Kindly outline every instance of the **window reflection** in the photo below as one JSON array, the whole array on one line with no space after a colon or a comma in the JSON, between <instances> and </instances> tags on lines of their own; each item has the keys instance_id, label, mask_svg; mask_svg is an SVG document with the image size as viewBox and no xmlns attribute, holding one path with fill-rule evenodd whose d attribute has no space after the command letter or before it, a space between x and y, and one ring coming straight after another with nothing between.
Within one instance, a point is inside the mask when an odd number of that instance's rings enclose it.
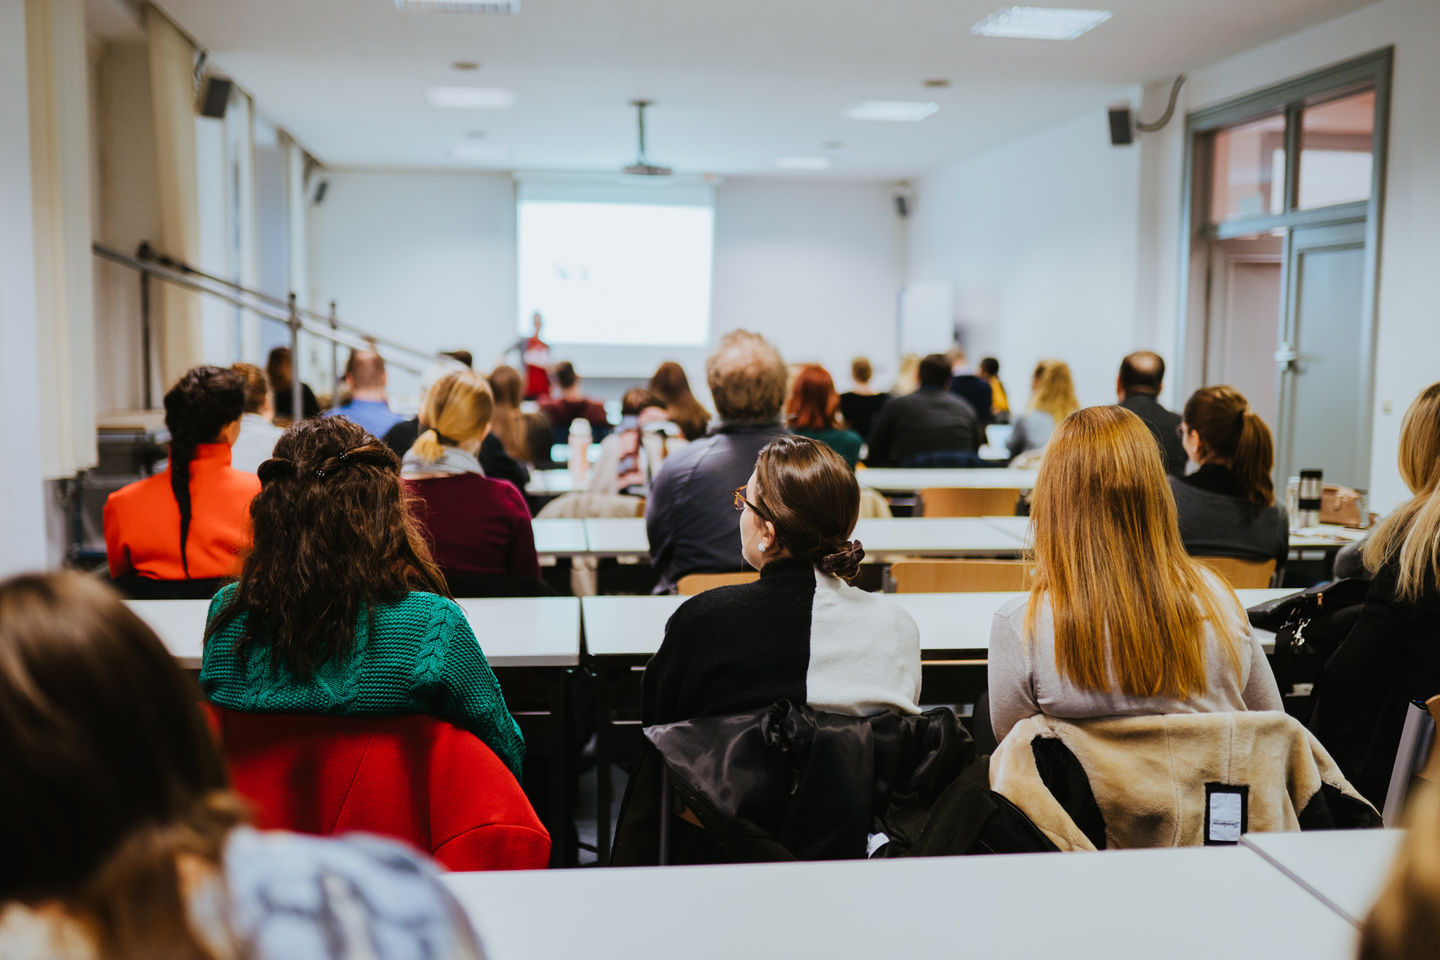
<instances>
[{"instance_id":1,"label":"window reflection","mask_svg":"<svg viewBox=\"0 0 1440 960\"><path fill-rule=\"evenodd\" d=\"M1276 114L1261 119L1219 131L1213 137L1213 176L1211 198L1211 221L1216 222L1237 218L1283 213L1285 197L1285 116Z\"/></svg>"},{"instance_id":2,"label":"window reflection","mask_svg":"<svg viewBox=\"0 0 1440 960\"><path fill-rule=\"evenodd\" d=\"M1367 200L1371 193L1375 107L1375 91L1371 89L1303 108L1301 118L1298 209L1306 209Z\"/></svg>"}]
</instances>

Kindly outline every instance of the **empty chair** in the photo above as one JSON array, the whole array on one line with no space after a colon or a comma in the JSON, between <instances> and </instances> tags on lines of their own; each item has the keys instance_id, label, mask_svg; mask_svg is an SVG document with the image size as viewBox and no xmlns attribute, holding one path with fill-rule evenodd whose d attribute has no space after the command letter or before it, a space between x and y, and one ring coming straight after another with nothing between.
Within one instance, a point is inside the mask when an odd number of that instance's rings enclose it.
<instances>
[{"instance_id":1,"label":"empty chair","mask_svg":"<svg viewBox=\"0 0 1440 960\"><path fill-rule=\"evenodd\" d=\"M1030 564L1024 561L959 559L955 560L907 560L891 564L890 573L897 593L998 592L1024 591L1029 589L1031 577Z\"/></svg>"},{"instance_id":2,"label":"empty chair","mask_svg":"<svg viewBox=\"0 0 1440 960\"><path fill-rule=\"evenodd\" d=\"M1017 488L964 488L930 487L919 490L919 515L927 517L957 517L1014 516L1022 491Z\"/></svg>"},{"instance_id":3,"label":"empty chair","mask_svg":"<svg viewBox=\"0 0 1440 960\"><path fill-rule=\"evenodd\" d=\"M1222 577L1234 589L1260 589L1270 587L1273 581L1277 564L1275 560L1253 561L1232 557L1210 556L1198 556L1194 558L1209 567Z\"/></svg>"},{"instance_id":4,"label":"empty chair","mask_svg":"<svg viewBox=\"0 0 1440 960\"><path fill-rule=\"evenodd\" d=\"M257 827L326 835L360 831L405 840L451 870L535 869L547 866L551 839L511 771L483 741L447 722L423 715L384 718L245 713L207 705L213 728L227 762L236 791L252 803Z\"/></svg>"},{"instance_id":5,"label":"empty chair","mask_svg":"<svg viewBox=\"0 0 1440 960\"><path fill-rule=\"evenodd\" d=\"M751 570L719 573L703 573L691 574L681 577L677 583L677 593L684 596L691 596L714 588L738 584L746 584L758 580L759 572Z\"/></svg>"}]
</instances>

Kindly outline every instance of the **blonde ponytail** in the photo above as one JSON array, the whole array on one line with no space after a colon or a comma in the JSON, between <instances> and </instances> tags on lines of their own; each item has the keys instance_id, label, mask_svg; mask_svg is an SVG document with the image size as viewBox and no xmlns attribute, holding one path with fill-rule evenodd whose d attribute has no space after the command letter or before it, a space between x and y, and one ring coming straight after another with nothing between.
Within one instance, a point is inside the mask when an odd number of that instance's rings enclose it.
<instances>
[{"instance_id":1,"label":"blonde ponytail","mask_svg":"<svg viewBox=\"0 0 1440 960\"><path fill-rule=\"evenodd\" d=\"M417 439L409 451L424 463L435 463L444 456L444 447L463 444L483 435L489 426L494 408L493 396L484 378L469 370L456 370L448 373L435 382L427 393L420 414L420 421L427 428Z\"/></svg>"},{"instance_id":2,"label":"blonde ponytail","mask_svg":"<svg viewBox=\"0 0 1440 960\"><path fill-rule=\"evenodd\" d=\"M444 447L437 432L433 429L427 429L417 437L409 452L413 454L424 463L433 463L441 459L444 454Z\"/></svg>"}]
</instances>

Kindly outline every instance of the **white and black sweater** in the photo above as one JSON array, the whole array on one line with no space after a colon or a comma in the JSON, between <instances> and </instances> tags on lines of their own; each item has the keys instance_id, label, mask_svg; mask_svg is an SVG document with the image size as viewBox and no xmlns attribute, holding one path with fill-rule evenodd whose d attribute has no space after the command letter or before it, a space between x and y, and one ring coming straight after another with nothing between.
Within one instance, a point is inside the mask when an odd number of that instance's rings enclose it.
<instances>
[{"instance_id":1,"label":"white and black sweater","mask_svg":"<svg viewBox=\"0 0 1440 960\"><path fill-rule=\"evenodd\" d=\"M886 597L859 590L801 560L779 560L767 564L757 582L708 590L686 601L670 618L662 646L648 664L643 681L643 724L648 725L762 709L781 699L837 714L866 715L888 710L917 714L921 682L921 653L917 626L906 612Z\"/></svg>"}]
</instances>

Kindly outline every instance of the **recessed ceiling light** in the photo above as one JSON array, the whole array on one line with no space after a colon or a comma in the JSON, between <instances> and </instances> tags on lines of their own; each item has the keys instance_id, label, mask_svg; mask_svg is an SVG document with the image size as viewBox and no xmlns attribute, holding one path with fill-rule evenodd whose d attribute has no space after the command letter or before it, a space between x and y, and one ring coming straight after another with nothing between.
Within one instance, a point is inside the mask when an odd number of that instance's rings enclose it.
<instances>
[{"instance_id":1,"label":"recessed ceiling light","mask_svg":"<svg viewBox=\"0 0 1440 960\"><path fill-rule=\"evenodd\" d=\"M508 150L500 146L474 143L462 143L455 146L452 150L452 158L459 160L490 162L495 162L505 159Z\"/></svg>"},{"instance_id":2,"label":"recessed ceiling light","mask_svg":"<svg viewBox=\"0 0 1440 960\"><path fill-rule=\"evenodd\" d=\"M917 122L935 113L940 108L933 102L872 100L857 102L844 110L843 115L850 119L874 121L903 122Z\"/></svg>"},{"instance_id":3,"label":"recessed ceiling light","mask_svg":"<svg viewBox=\"0 0 1440 960\"><path fill-rule=\"evenodd\" d=\"M496 88L442 86L426 87L425 94L426 100L431 106L441 108L472 109L500 109L512 107L517 99L514 91Z\"/></svg>"},{"instance_id":4,"label":"recessed ceiling light","mask_svg":"<svg viewBox=\"0 0 1440 960\"><path fill-rule=\"evenodd\" d=\"M821 170L828 169L831 165L830 158L822 156L805 155L779 156L775 162L776 168L791 170Z\"/></svg>"},{"instance_id":5,"label":"recessed ceiling light","mask_svg":"<svg viewBox=\"0 0 1440 960\"><path fill-rule=\"evenodd\" d=\"M971 27L971 34L988 37L1061 40L1073 40L1112 18L1109 10L1012 6L997 11Z\"/></svg>"},{"instance_id":6,"label":"recessed ceiling light","mask_svg":"<svg viewBox=\"0 0 1440 960\"><path fill-rule=\"evenodd\" d=\"M459 71L475 71L479 69L480 65L478 62L468 61L456 61L451 64L452 69Z\"/></svg>"},{"instance_id":7,"label":"recessed ceiling light","mask_svg":"<svg viewBox=\"0 0 1440 960\"><path fill-rule=\"evenodd\" d=\"M515 15L519 13L520 0L395 0L395 7L402 12Z\"/></svg>"}]
</instances>

